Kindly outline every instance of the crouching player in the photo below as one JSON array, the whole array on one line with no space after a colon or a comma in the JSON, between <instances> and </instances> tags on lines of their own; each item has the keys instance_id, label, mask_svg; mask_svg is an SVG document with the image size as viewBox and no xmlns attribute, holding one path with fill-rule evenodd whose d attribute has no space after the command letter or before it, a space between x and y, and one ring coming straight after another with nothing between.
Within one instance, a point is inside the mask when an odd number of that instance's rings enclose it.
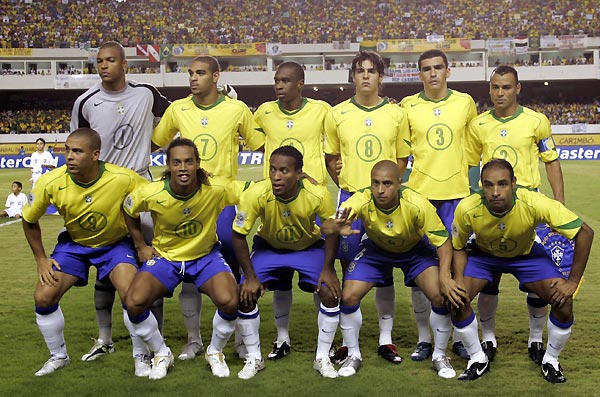
<instances>
[{"instance_id":1,"label":"crouching player","mask_svg":"<svg viewBox=\"0 0 600 397\"><path fill-rule=\"evenodd\" d=\"M483 191L472 195L462 200L456 209L452 233L454 252L453 268L454 280L450 278L450 269L445 264L441 271L441 289L453 308L453 322L470 356L466 370L459 376L458 380L475 380L489 370L489 362L479 342L477 321L470 304L471 300L491 281L496 273L512 273L519 281L521 290L533 292L551 305L551 312L547 322L548 332L547 348L541 363L542 374L547 381L553 383L566 383L558 358L570 335L573 322L573 296L583 275L589 255L594 234L589 226L559 202L546 197L540 193L517 187L512 166L504 159L492 159L482 167L481 180ZM572 267L567 279L548 256L541 244L535 242L536 227L545 222L553 229L575 242ZM473 232L476 243L472 251L467 255L465 245Z\"/></svg>"},{"instance_id":2,"label":"crouching player","mask_svg":"<svg viewBox=\"0 0 600 397\"><path fill-rule=\"evenodd\" d=\"M169 368L173 366L173 357L158 329L157 322L149 308L155 300L164 296L170 296L180 282L193 283L199 291L208 295L217 307L213 320L212 340L206 351L205 357L214 375L220 377L230 376L222 350L234 330L238 304L237 286L230 268L221 255L216 234L216 220L222 209L237 202L239 195L233 184L227 187L209 184L206 172L201 168L198 149L191 140L182 138L171 142L167 149L167 169L161 179L134 191L125 201L126 220L139 257L144 263L130 286L127 296L126 306L132 334L143 338L154 355L149 379L159 379L165 377ZM145 211L150 212L154 222L154 238L151 246L146 245L140 227L139 214Z\"/></svg>"},{"instance_id":3,"label":"crouching player","mask_svg":"<svg viewBox=\"0 0 600 397\"><path fill-rule=\"evenodd\" d=\"M452 250L448 233L430 202L422 196L407 188L401 187L401 170L394 161L385 160L376 163L371 172L371 188L358 191L344 203L344 209L337 219L327 219L322 226L326 236L337 235L347 236L359 232L351 229L351 221L359 217L365 225L367 238L361 242L360 251L348 268L344 276L341 305L340 326L344 339L348 345L348 356L339 370L340 376L352 376L363 365L359 345L359 333L362 323L360 303L369 290L391 278L394 267L401 268L405 276L405 286L418 286L432 303L430 322L434 335L433 367L441 378L452 378L456 375L445 354L452 326L449 312L445 306L439 288L439 266L437 258L446 267L451 266Z\"/></svg>"},{"instance_id":4,"label":"crouching player","mask_svg":"<svg viewBox=\"0 0 600 397\"><path fill-rule=\"evenodd\" d=\"M233 229L233 246L243 272L240 294L240 309L238 323L242 335L251 334L255 337L250 341L244 339L248 353L245 366L237 375L243 379L251 378L264 367L259 341L259 329L260 321L257 301L264 293L265 288L275 288L283 275L287 281L289 272L297 271L299 275L299 285L302 290L312 293L316 290L321 300L318 318L319 331L316 357L313 366L323 377L335 379L338 375L328 356L339 321L339 298L341 290L333 265L337 245L332 246L333 254L328 266L324 266L325 258L324 242L319 227L315 222L316 218L326 219L334 214L333 203L327 188L301 181L303 163L302 154L292 146L282 146L273 151L270 158L269 179L256 183L242 194ZM254 238L253 253L250 257L246 237L259 216L262 222Z\"/></svg>"},{"instance_id":5,"label":"crouching player","mask_svg":"<svg viewBox=\"0 0 600 397\"><path fill-rule=\"evenodd\" d=\"M116 288L122 301L125 300L128 288L136 273L137 267L134 248L127 236L127 229L121 208L122 202L138 185L147 184L146 180L131 170L99 161L101 142L97 132L88 128L80 128L71 133L66 140L66 165L41 176L34 186L31 202L23 209L23 230L37 262L39 279L34 293L36 321L50 351L50 358L34 375L45 376L70 364L63 333L65 321L58 302L72 286L86 285L88 281L89 267L94 265L101 277L108 277ZM43 244L39 220L51 203L64 219L65 231L61 232L51 257L47 257ZM134 356L136 352L136 344L134 340ZM141 352L145 346L141 341Z\"/></svg>"}]
</instances>

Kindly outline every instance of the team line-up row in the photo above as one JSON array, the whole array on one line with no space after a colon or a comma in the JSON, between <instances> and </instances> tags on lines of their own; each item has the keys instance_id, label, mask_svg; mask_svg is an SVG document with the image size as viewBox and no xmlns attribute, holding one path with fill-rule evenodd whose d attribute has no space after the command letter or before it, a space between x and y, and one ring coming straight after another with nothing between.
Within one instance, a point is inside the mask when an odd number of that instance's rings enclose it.
<instances>
[{"instance_id":1,"label":"team line-up row","mask_svg":"<svg viewBox=\"0 0 600 397\"><path fill-rule=\"evenodd\" d=\"M303 97L304 72L300 64L289 62L279 65L274 77L277 100L261 105L253 116L242 102L224 95L217 88L220 71L215 57L197 57L189 68L191 96L169 104L154 87L127 81L125 52L117 42L107 42L98 51L97 66L102 81L75 101L66 149L67 165L40 177L34 187L30 206L24 210L24 228L38 264L40 279L35 295L37 321L52 356L35 375L47 375L69 363L60 325L65 323L57 301L72 286L86 281L89 264L99 267L95 296L100 338L83 360L92 360L113 350L109 316L114 294L106 285L112 283L124 304L124 319L132 336L136 376L165 377L174 357L162 339L162 298L184 281L180 299L189 339L178 359L192 359L204 349L199 331L200 291L210 296L218 309L213 320L213 335L204 355L215 377L230 375L221 349L238 326L236 350L247 359L238 376L246 380L265 367L259 347L257 301L266 287L275 290L277 338L269 358L281 358L289 352L288 324L293 271L299 272L301 287L320 296L319 339L314 367L323 377L352 376L363 365L357 338L361 323L360 300L374 285L380 322L379 355L394 363L402 362L391 339L394 306L393 267L401 267L412 292L420 341L410 358L421 361L431 356L434 368L440 377L451 378L456 375L445 354L453 323L455 332L453 350L469 360L460 380L473 380L487 372L496 350L495 330L483 327L483 343L479 344L478 325L469 303L479 291L479 315L494 318L500 274L513 272L526 292L530 316L529 356L541 367L544 378L553 383L566 381L557 358L571 333L572 298L585 268L594 232L565 206L562 173L546 116L518 105L519 79L513 67L499 66L490 79L490 95L495 108L478 116L471 96L447 88L450 71L445 53L435 50L422 53L418 63L424 90L396 104L379 95L385 62L374 52L360 52L351 63L356 95L336 106ZM265 180L251 185L236 183L238 134L254 149L265 150ZM37 221L51 203L65 219L66 229L49 259L44 252ZM150 179L147 161L150 150L167 146L167 170L160 181L142 184L143 177ZM468 167L485 163L481 175L482 193L469 195ZM540 186L539 159L544 162L555 201L534 191ZM328 354L339 322L345 344L332 359L342 362L336 371ZM325 185L328 174L339 187L337 218ZM261 221L250 255L245 239L258 217ZM549 343L544 351L541 340L549 302L552 308L547 322ZM342 289L332 265L336 257L341 260L344 283ZM410 155L413 160L412 171L404 187L400 183ZM240 292L228 264L241 268ZM119 220L117 187L127 215ZM466 254L467 239L474 233L473 250ZM130 234L135 250L122 238ZM150 212L154 226L142 220ZM110 197L101 191L110 182ZM136 255L143 264L136 274ZM154 117L162 117L154 128Z\"/></svg>"}]
</instances>

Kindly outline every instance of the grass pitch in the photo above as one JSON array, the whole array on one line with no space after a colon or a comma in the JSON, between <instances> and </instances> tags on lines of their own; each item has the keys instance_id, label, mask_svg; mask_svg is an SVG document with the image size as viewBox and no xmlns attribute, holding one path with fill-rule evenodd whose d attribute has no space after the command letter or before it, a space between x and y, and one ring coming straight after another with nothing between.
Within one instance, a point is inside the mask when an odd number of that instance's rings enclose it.
<instances>
[{"instance_id":1,"label":"grass pitch","mask_svg":"<svg viewBox=\"0 0 600 397\"><path fill-rule=\"evenodd\" d=\"M396 313L393 338L404 361L401 365L391 365L377 356L378 324L372 292L362 302L363 324L360 340L365 366L352 378L330 380L322 378L311 368L317 335L316 314L311 295L295 290L291 323L292 353L285 359L267 363L267 368L248 382L237 379L236 374L243 366L242 360L237 359L230 342L224 351L232 372L228 379L214 379L202 358L187 362L176 361L175 367L164 380L154 381L134 377L129 336L123 324L121 306L115 302L113 317L113 330L116 352L93 362L83 363L79 358L90 348L97 333L93 301L93 286L71 289L60 302L66 321L65 336L72 363L67 368L39 379L32 374L48 359L48 352L35 321L32 295L37 278L35 262L22 232L20 222L13 223L0 219L0 238L2 242L0 294L0 349L6 362L0 377L0 396L60 396L69 395L92 396L166 395L315 396L413 395L484 396L506 395L523 396L599 396L598 384L600 343L597 322L600 312L597 302L600 297L600 244L594 244L581 291L575 302L575 323L570 341L560 357L568 382L562 385L552 385L543 380L540 371L527 357L528 317L524 294L518 292L516 279L503 276L496 328L499 348L490 373L479 380L465 383L438 378L429 362L413 363L409 356L416 342L416 330L410 304L410 291L403 286L401 272L396 272ZM600 209L594 202L600 194L600 163L591 161L563 161L567 205L600 234ZM176 356L187 340L178 301L174 298L165 300L165 335L167 343ZM275 336L271 306L272 294L268 293L260 300L262 353L266 356ZM28 194L29 170L0 170L0 198L4 199L10 192L12 180L21 180ZM45 216L41 221L44 242L48 255L52 250L63 220L56 216ZM214 305L205 296L202 317L202 333L205 345L209 342ZM261 171L259 166L242 166L239 179L259 179ZM456 371L460 373L467 363L449 352ZM95 279L95 270L91 270L90 280Z\"/></svg>"}]
</instances>

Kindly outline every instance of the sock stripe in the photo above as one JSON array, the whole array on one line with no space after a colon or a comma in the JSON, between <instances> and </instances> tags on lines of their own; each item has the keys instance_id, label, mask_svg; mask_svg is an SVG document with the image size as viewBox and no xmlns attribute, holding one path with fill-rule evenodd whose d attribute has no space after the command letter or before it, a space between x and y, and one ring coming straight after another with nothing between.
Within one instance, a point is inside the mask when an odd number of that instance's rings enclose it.
<instances>
[{"instance_id":1,"label":"sock stripe","mask_svg":"<svg viewBox=\"0 0 600 397\"><path fill-rule=\"evenodd\" d=\"M444 307L436 307L432 305L431 309L432 309L433 312L439 315L446 315L450 313L448 309Z\"/></svg>"},{"instance_id":2,"label":"sock stripe","mask_svg":"<svg viewBox=\"0 0 600 397\"><path fill-rule=\"evenodd\" d=\"M219 309L217 309L217 314L223 319L227 321L232 321L236 320L237 316L237 313L232 315L225 313Z\"/></svg>"},{"instance_id":3,"label":"sock stripe","mask_svg":"<svg viewBox=\"0 0 600 397\"><path fill-rule=\"evenodd\" d=\"M59 306L60 305L56 304L46 308L35 306L35 312L38 314L43 315L47 315L52 313L58 310Z\"/></svg>"},{"instance_id":4,"label":"sock stripe","mask_svg":"<svg viewBox=\"0 0 600 397\"><path fill-rule=\"evenodd\" d=\"M142 322L148 318L150 314L150 310L148 309L146 309L143 313L138 316L132 316L128 314L129 320L134 324L138 324Z\"/></svg>"},{"instance_id":5,"label":"sock stripe","mask_svg":"<svg viewBox=\"0 0 600 397\"><path fill-rule=\"evenodd\" d=\"M250 319L257 318L259 315L258 305L252 311L245 313L238 310L238 318L243 319Z\"/></svg>"},{"instance_id":6,"label":"sock stripe","mask_svg":"<svg viewBox=\"0 0 600 397\"><path fill-rule=\"evenodd\" d=\"M462 321L458 321L452 320L453 325L458 328L463 328L471 324L475 319L475 314L472 310L470 316L466 319Z\"/></svg>"},{"instance_id":7,"label":"sock stripe","mask_svg":"<svg viewBox=\"0 0 600 397\"><path fill-rule=\"evenodd\" d=\"M568 329L569 328L573 325L574 321L574 318L567 322L562 322L557 319L556 318L552 312L551 312L549 316L549 320L555 325L560 328L564 329Z\"/></svg>"},{"instance_id":8,"label":"sock stripe","mask_svg":"<svg viewBox=\"0 0 600 397\"><path fill-rule=\"evenodd\" d=\"M353 306L347 306L342 303L342 304L339 305L340 309L341 312L345 314L350 314L356 312L360 307L360 303L357 304Z\"/></svg>"},{"instance_id":9,"label":"sock stripe","mask_svg":"<svg viewBox=\"0 0 600 397\"><path fill-rule=\"evenodd\" d=\"M321 302L320 306L319 311L324 314L330 317L334 317L340 314L340 305L338 305L334 307L325 307Z\"/></svg>"}]
</instances>

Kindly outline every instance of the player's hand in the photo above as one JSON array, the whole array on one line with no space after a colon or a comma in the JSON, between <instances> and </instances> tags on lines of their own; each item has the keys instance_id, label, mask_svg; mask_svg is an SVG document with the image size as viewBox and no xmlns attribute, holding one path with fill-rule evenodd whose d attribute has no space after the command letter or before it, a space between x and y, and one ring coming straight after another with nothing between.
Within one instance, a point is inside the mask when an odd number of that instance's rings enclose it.
<instances>
[{"instance_id":1,"label":"player's hand","mask_svg":"<svg viewBox=\"0 0 600 397\"><path fill-rule=\"evenodd\" d=\"M447 304L449 304L451 308L458 309L464 306L469 303L469 297L467 292L463 285L457 283L454 279L447 277L440 277L440 292L444 298Z\"/></svg>"},{"instance_id":2,"label":"player's hand","mask_svg":"<svg viewBox=\"0 0 600 397\"><path fill-rule=\"evenodd\" d=\"M323 270L320 274L317 284L316 292L319 293L321 289L323 283L330 290L334 298L339 301L341 298L341 287L337 275L333 272L329 270Z\"/></svg>"},{"instance_id":3,"label":"player's hand","mask_svg":"<svg viewBox=\"0 0 600 397\"><path fill-rule=\"evenodd\" d=\"M577 284L573 281L562 279L556 279L551 282L550 287L550 291L551 305L560 308L566 303L568 299L572 297L575 292L577 288Z\"/></svg>"},{"instance_id":4,"label":"player's hand","mask_svg":"<svg viewBox=\"0 0 600 397\"><path fill-rule=\"evenodd\" d=\"M399 102L394 98L390 97L386 97L386 98L390 104L399 104Z\"/></svg>"},{"instance_id":5,"label":"player's hand","mask_svg":"<svg viewBox=\"0 0 600 397\"><path fill-rule=\"evenodd\" d=\"M338 174L338 177L340 173L343 165L341 158L339 158L336 162L335 167L335 171L337 176Z\"/></svg>"},{"instance_id":6,"label":"player's hand","mask_svg":"<svg viewBox=\"0 0 600 397\"><path fill-rule=\"evenodd\" d=\"M304 172L303 172L301 177L307 180L312 184L314 185L318 185L319 184L316 179L312 178L311 176Z\"/></svg>"},{"instance_id":7,"label":"player's hand","mask_svg":"<svg viewBox=\"0 0 600 397\"><path fill-rule=\"evenodd\" d=\"M46 285L54 287L57 283L58 279L56 275L56 271L53 269L53 265L59 271L62 269L57 261L51 258L42 258L38 263L38 270L39 280L42 285Z\"/></svg>"},{"instance_id":8,"label":"player's hand","mask_svg":"<svg viewBox=\"0 0 600 397\"><path fill-rule=\"evenodd\" d=\"M141 262L145 262L151 259L155 258L159 258L162 256L153 248L155 247L144 245L146 246L140 247L142 248L137 249L138 259Z\"/></svg>"},{"instance_id":9,"label":"player's hand","mask_svg":"<svg viewBox=\"0 0 600 397\"><path fill-rule=\"evenodd\" d=\"M240 291L240 303L241 305L249 308L254 306L258 300L258 298L263 296L265 291L263 286L258 279L254 277L255 278L246 278L241 286Z\"/></svg>"}]
</instances>

